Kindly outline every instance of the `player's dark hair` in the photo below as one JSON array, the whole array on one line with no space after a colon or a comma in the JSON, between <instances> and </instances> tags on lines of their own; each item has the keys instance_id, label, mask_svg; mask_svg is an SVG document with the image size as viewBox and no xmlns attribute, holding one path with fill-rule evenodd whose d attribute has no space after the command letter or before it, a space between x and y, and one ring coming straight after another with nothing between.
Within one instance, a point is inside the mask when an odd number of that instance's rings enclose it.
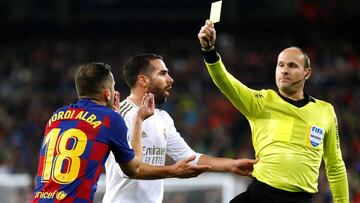
<instances>
[{"instance_id":1,"label":"player's dark hair","mask_svg":"<svg viewBox=\"0 0 360 203\"><path fill-rule=\"evenodd\" d=\"M291 48L299 50L303 55L304 57L304 67L305 69L310 67L310 60L306 52L302 49L298 47L294 46L288 48Z\"/></svg>"},{"instance_id":2,"label":"player's dark hair","mask_svg":"<svg viewBox=\"0 0 360 203\"><path fill-rule=\"evenodd\" d=\"M81 99L87 98L88 99L98 99L103 90L111 85L112 78L111 73L111 69L110 65L104 63L94 62L80 65L76 72L75 77L75 83L78 96Z\"/></svg>"},{"instance_id":3,"label":"player's dark hair","mask_svg":"<svg viewBox=\"0 0 360 203\"><path fill-rule=\"evenodd\" d=\"M123 66L123 75L126 82L129 88L133 88L135 85L139 74L143 74L148 75L151 71L150 67L151 69L150 61L156 59L158 59L163 60L161 56L156 54L150 54L152 53L148 54L141 54L133 56L128 59Z\"/></svg>"}]
</instances>

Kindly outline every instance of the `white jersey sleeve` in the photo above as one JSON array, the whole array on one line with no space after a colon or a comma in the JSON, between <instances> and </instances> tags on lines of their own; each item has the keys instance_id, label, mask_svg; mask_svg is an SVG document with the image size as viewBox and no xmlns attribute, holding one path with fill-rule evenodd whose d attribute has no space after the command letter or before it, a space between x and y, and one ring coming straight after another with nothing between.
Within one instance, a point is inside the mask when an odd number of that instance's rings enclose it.
<instances>
[{"instance_id":1,"label":"white jersey sleeve","mask_svg":"<svg viewBox=\"0 0 360 203\"><path fill-rule=\"evenodd\" d=\"M180 135L175 126L173 120L170 116L166 111L161 111L161 115L164 119L168 125L169 132L167 134L167 155L171 157L174 161L178 161L182 159L184 159L190 156L194 155L197 157L190 163L197 164L198 160L202 154L197 153L192 150L185 141Z\"/></svg>"}]
</instances>

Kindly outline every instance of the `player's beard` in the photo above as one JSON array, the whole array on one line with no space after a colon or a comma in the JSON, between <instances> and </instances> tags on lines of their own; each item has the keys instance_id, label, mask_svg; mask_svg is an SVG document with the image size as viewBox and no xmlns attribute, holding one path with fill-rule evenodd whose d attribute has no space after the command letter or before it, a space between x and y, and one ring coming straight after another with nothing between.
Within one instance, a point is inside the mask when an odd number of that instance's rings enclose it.
<instances>
[{"instance_id":1,"label":"player's beard","mask_svg":"<svg viewBox=\"0 0 360 203\"><path fill-rule=\"evenodd\" d=\"M155 104L158 105L162 104L166 102L167 96L163 95L165 94L165 90L155 86L151 86L149 90L149 92L153 93L154 95Z\"/></svg>"},{"instance_id":2,"label":"player's beard","mask_svg":"<svg viewBox=\"0 0 360 203\"><path fill-rule=\"evenodd\" d=\"M154 96L155 104L158 105L162 104L166 102L167 97L163 96L165 95L158 95L160 94Z\"/></svg>"}]
</instances>

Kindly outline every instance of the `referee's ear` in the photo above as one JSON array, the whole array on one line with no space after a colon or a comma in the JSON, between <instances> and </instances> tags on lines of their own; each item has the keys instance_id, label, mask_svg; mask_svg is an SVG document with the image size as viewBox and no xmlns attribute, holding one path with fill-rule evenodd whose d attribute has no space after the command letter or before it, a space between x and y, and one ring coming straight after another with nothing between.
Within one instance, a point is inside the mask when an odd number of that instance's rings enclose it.
<instances>
[{"instance_id":1,"label":"referee's ear","mask_svg":"<svg viewBox=\"0 0 360 203\"><path fill-rule=\"evenodd\" d=\"M310 68L306 68L304 78L305 80L309 79L312 73L312 69L309 67Z\"/></svg>"}]
</instances>

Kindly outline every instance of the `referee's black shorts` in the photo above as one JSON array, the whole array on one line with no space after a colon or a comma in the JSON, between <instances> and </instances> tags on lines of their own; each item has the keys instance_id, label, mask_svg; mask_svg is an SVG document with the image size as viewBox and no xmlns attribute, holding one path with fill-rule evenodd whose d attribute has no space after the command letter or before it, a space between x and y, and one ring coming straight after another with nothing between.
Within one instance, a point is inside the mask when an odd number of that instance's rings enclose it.
<instances>
[{"instance_id":1,"label":"referee's black shorts","mask_svg":"<svg viewBox=\"0 0 360 203\"><path fill-rule=\"evenodd\" d=\"M313 194L304 192L290 192L274 188L266 184L259 181L254 178L252 183L248 186L247 191L238 195L229 202L232 203L313 203Z\"/></svg>"}]
</instances>

